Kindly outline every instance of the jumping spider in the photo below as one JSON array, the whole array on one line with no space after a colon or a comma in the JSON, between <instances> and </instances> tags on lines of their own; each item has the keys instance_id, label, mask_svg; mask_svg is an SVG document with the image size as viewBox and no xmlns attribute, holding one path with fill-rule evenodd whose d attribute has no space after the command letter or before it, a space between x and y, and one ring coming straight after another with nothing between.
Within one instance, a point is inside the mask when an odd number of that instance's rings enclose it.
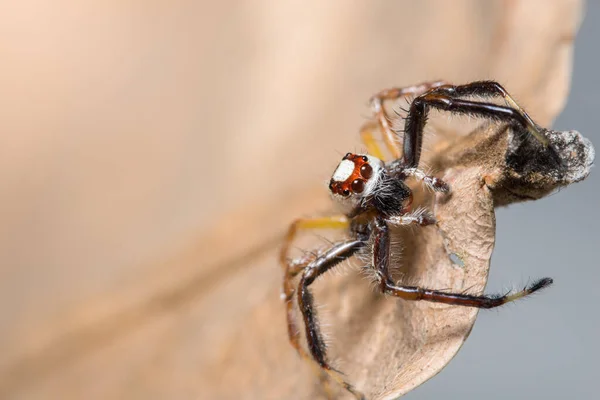
<instances>
[{"instance_id":1,"label":"jumping spider","mask_svg":"<svg viewBox=\"0 0 600 400\"><path fill-rule=\"evenodd\" d=\"M478 308L493 308L518 299L549 286L553 280L549 278L538 279L521 291L501 296L478 296L404 285L393 281L390 272L390 226L414 224L424 226L435 224L436 220L432 214L411 211L412 193L404 181L409 177L416 178L435 191L445 193L450 191L449 185L438 178L426 174L418 168L422 144L422 138L428 112L431 108L452 113L486 118L507 123L519 131L528 132L545 146L550 145L543 132L497 81L480 81L456 86L438 80L409 87L384 90L371 98L370 105L387 148L395 159L386 162L372 135L372 126L368 124L361 130L361 137L370 154L346 154L334 172L329 185L332 197L344 211L343 215L322 218L298 219L290 227L280 254L280 261L285 270L283 293L286 303L289 340L300 355L310 362L316 361L320 369L342 385L358 399L365 397L331 367L326 356L326 348L316 318L310 286L317 277L367 246L371 246L372 263L369 267L374 270L380 292L406 300L422 300ZM332 245L329 249L317 255L290 261L288 257L290 246L299 230L340 228L347 231L349 239ZM405 123L402 155L396 143L396 134L392 129L383 102L409 96L413 98L408 110ZM300 346L300 332L294 320L293 303L294 294L302 314L309 353ZM498 96L504 99L506 106L468 99ZM293 284L293 278L301 274L297 289Z\"/></svg>"}]
</instances>

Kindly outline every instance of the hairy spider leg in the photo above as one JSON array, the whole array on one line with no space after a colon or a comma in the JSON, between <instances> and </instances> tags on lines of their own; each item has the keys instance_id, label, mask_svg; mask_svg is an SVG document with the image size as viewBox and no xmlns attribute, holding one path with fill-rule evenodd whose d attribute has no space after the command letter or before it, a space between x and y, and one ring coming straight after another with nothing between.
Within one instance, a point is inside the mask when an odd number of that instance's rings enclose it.
<instances>
[{"instance_id":1,"label":"hairy spider leg","mask_svg":"<svg viewBox=\"0 0 600 400\"><path fill-rule=\"evenodd\" d=\"M413 96L418 96L431 90L448 84L444 81L430 81L411 86L399 88L391 88L383 90L373 96L370 100L370 105L382 133L385 144L387 148L395 159L401 158L401 153L397 141L397 135L392 129L388 115L383 104L385 100L396 100L402 97ZM367 124L361 131L366 130Z\"/></svg>"},{"instance_id":2,"label":"hairy spider leg","mask_svg":"<svg viewBox=\"0 0 600 400\"><path fill-rule=\"evenodd\" d=\"M395 285L389 273L389 260L390 246L389 229L386 222L383 218L378 217L375 221L373 260L374 268L376 269L381 291L386 294L401 298L405 300L417 301L420 300L454 305L487 309L497 307L512 301L522 298L548 286L553 282L551 278L542 278L528 285L522 290L511 294L495 296L484 295L479 296L457 293L444 292L420 287Z\"/></svg>"},{"instance_id":3,"label":"hairy spider leg","mask_svg":"<svg viewBox=\"0 0 600 400\"><path fill-rule=\"evenodd\" d=\"M427 226L436 224L436 220L434 216L430 213L424 210L420 211L412 212L408 214L393 216L388 217L387 222L393 225L401 226L402 225L410 225Z\"/></svg>"},{"instance_id":4,"label":"hairy spider leg","mask_svg":"<svg viewBox=\"0 0 600 400\"><path fill-rule=\"evenodd\" d=\"M295 265L293 269L290 268L284 279L284 294L286 305L286 316L288 335L289 341L296 350L299 355L312 367L313 371L319 378L327 396L329 399L333 398L331 387L329 385L328 376L320 367L302 347L300 344L300 331L295 321L294 314L293 299L295 292L292 281L293 277L296 275L309 265L308 261L305 263Z\"/></svg>"},{"instance_id":5,"label":"hairy spider leg","mask_svg":"<svg viewBox=\"0 0 600 400\"><path fill-rule=\"evenodd\" d=\"M349 220L344 215L334 216L315 218L304 218L295 220L290 226L286 235L285 240L280 253L280 262L284 269L283 295L286 302L288 325L288 332L291 344L303 357L308 358L308 356L300 346L299 335L299 331L293 319L293 305L292 301L295 291L292 281L295 276L306 268L313 260L306 259L300 262L296 262L288 260L289 249L299 230L326 229L344 229L349 227Z\"/></svg>"},{"instance_id":6,"label":"hairy spider leg","mask_svg":"<svg viewBox=\"0 0 600 400\"><path fill-rule=\"evenodd\" d=\"M346 216L341 215L316 218L304 218L295 220L290 226L286 235L285 240L280 252L280 262L284 269L283 295L286 305L287 326L289 341L303 359L309 361L310 365L314 367L316 374L321 377L325 387L326 392L329 392L329 387L327 381L323 379L323 372L312 360L309 354L300 346L300 331L294 320L294 316L293 297L295 293L295 289L293 285L293 278L307 267L314 259L307 258L299 261L292 261L288 259L288 255L290 247L298 232L302 230L325 229L344 229L349 227L349 222Z\"/></svg>"},{"instance_id":7,"label":"hairy spider leg","mask_svg":"<svg viewBox=\"0 0 600 400\"><path fill-rule=\"evenodd\" d=\"M310 360L309 356L300 345L300 331L294 320L294 316L293 297L295 293L295 289L293 285L293 279L297 274L301 272L311 263L308 259L305 262L293 265L290 262L286 269L284 277L283 288L283 294L286 305L286 312L288 335L290 343L303 358Z\"/></svg>"},{"instance_id":8,"label":"hairy spider leg","mask_svg":"<svg viewBox=\"0 0 600 400\"><path fill-rule=\"evenodd\" d=\"M438 93L435 89L415 98L411 104L406 120L404 134L404 151L403 162L405 167L410 168L416 168L419 163L422 144L423 130L426 123L429 110L432 108L453 113L483 117L487 117L494 120L515 124L529 131L529 123L524 114L512 108L489 103L465 100L456 98L443 93Z\"/></svg>"},{"instance_id":9,"label":"hairy spider leg","mask_svg":"<svg viewBox=\"0 0 600 400\"><path fill-rule=\"evenodd\" d=\"M301 218L296 220L290 225L285 237L280 253L279 260L281 265L284 269L288 267L289 263L288 256L291 245L298 232L302 230L327 229L345 229L349 227L349 221L347 217L343 215L336 215L334 216L312 218Z\"/></svg>"},{"instance_id":10,"label":"hairy spider leg","mask_svg":"<svg viewBox=\"0 0 600 400\"><path fill-rule=\"evenodd\" d=\"M309 287L317 278L331 268L352 256L367 243L363 240L354 240L341 243L333 246L325 253L317 258L305 268L298 286L297 298L299 307L302 313L304 322L308 348L312 357L325 372L332 378L340 384L358 399L365 400L365 396L343 378L341 374L330 366L326 358L326 346L319 329L318 323L314 307L313 297Z\"/></svg>"},{"instance_id":11,"label":"hairy spider leg","mask_svg":"<svg viewBox=\"0 0 600 400\"><path fill-rule=\"evenodd\" d=\"M526 122L526 128L531 134L545 146L548 146L549 142L547 138L543 135L541 130L526 112L526 111L519 106L512 96L508 93L504 87L497 82L493 81L477 81L461 85L444 85L434 89L432 92L443 93L453 97L466 97L470 96L485 97L495 97L500 96L504 99L508 106L516 110L523 118Z\"/></svg>"},{"instance_id":12,"label":"hairy spider leg","mask_svg":"<svg viewBox=\"0 0 600 400\"><path fill-rule=\"evenodd\" d=\"M416 168L402 168L400 174L406 177L411 176L421 181L428 187L435 191L444 193L448 193L450 191L450 187L447 183L440 179L436 177L428 175L420 169Z\"/></svg>"},{"instance_id":13,"label":"hairy spider leg","mask_svg":"<svg viewBox=\"0 0 600 400\"><path fill-rule=\"evenodd\" d=\"M312 259L306 258L296 261L289 262L286 268L284 277L283 290L284 299L286 304L286 316L288 335L288 339L297 352L312 368L315 375L319 377L328 399L333 399L333 394L329 383L328 376L303 348L300 346L300 331L295 321L293 302L295 291L293 284L293 279L296 275L304 270L316 257L314 255Z\"/></svg>"},{"instance_id":14,"label":"hairy spider leg","mask_svg":"<svg viewBox=\"0 0 600 400\"><path fill-rule=\"evenodd\" d=\"M417 95L421 97L428 97L438 94L455 99L472 96L481 97L502 97L508 106L521 116L512 119L517 121L521 125L546 147L550 143L540 129L526 112L521 108L510 94L496 81L478 81L461 85L453 85L441 82L435 82L429 89ZM411 132L412 136L406 137L408 128L405 131L404 150L404 165L416 167L419 161L422 143L422 133L426 120L427 109L422 117L411 126L415 128ZM401 173L406 176L412 176L420 180L426 185L436 191L448 192L450 188L447 184L438 178L428 175L416 168L406 168ZM475 110L448 109L453 112L478 115L507 120L511 118L499 115L494 116L490 114L479 113ZM409 126L410 119L415 117L414 112L411 116L410 110L406 125ZM429 107L445 109L430 103ZM419 130L419 134L415 134L414 130ZM476 104L488 104L478 102Z\"/></svg>"}]
</instances>

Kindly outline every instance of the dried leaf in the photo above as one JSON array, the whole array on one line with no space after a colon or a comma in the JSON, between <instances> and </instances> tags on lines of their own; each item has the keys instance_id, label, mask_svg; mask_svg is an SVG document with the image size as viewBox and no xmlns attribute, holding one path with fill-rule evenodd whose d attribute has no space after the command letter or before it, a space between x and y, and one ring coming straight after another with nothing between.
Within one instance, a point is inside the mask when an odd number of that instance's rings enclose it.
<instances>
[{"instance_id":1,"label":"dried leaf","mask_svg":"<svg viewBox=\"0 0 600 400\"><path fill-rule=\"evenodd\" d=\"M459 140L455 138L439 144L440 151L431 158L431 163L441 168L443 179L452 185L451 196L436 195L434 208L440 227L416 229L394 233L402 236L403 247L401 277L402 281L455 292L481 293L486 282L495 238L494 205L538 198L562 186L584 179L590 171L594 156L592 145L576 132L550 132L549 136L565 166L553 164L552 152L544 149L531 138L524 139L504 126L488 125ZM316 284L315 296L319 304L325 304L327 311L323 317L331 340L330 351L339 367L357 387L365 392L368 398L393 399L409 391L434 375L454 356L468 335L476 318L477 310L422 302L408 302L383 296L371 290L363 277L355 272L342 276L327 275ZM296 398L317 396L320 392L306 375L311 373L297 361L281 355L286 352L277 335L286 335L283 326L271 317L277 311L278 291L272 291L257 305L253 305L236 325L244 328L227 341L230 345L212 365L211 379L224 379L232 384L220 388L211 395L234 396L240 386L234 385L244 373L244 366L235 361L239 358L245 360L260 359L261 368L253 364L251 380L242 383L248 397ZM249 284L241 276L228 282L232 291L241 290ZM276 385L260 386L261 372L269 383L274 376ZM267 260L254 271L266 272L272 263Z\"/></svg>"}]
</instances>

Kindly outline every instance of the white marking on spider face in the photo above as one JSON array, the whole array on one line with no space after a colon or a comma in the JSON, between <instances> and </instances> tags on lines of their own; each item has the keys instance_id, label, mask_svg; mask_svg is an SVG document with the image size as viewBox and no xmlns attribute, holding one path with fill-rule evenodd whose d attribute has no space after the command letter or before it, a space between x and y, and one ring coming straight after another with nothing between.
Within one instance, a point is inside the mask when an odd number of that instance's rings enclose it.
<instances>
[{"instance_id":1,"label":"white marking on spider face","mask_svg":"<svg viewBox=\"0 0 600 400\"><path fill-rule=\"evenodd\" d=\"M349 160L342 160L335 171L332 178L335 181L342 182L347 180L352 174L354 170L355 166L354 162Z\"/></svg>"}]
</instances>

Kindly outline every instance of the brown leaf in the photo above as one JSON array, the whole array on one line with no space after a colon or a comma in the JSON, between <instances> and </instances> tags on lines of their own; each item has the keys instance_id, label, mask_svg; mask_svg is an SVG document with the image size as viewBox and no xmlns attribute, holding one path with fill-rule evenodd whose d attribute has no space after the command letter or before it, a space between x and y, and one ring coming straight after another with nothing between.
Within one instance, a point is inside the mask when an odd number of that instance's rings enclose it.
<instances>
[{"instance_id":1,"label":"brown leaf","mask_svg":"<svg viewBox=\"0 0 600 400\"><path fill-rule=\"evenodd\" d=\"M561 186L581 180L589 173L594 155L592 145L575 132L553 132L548 134L566 166L549 167L550 153L530 138L524 140L504 126L490 125L476 130L462 140L450 139L449 146L440 145L441 150L430 159L433 164L442 166L442 178L452 186L452 195L437 195L433 207L439 222L439 229L423 228L394 233L402 236L401 281L456 292L481 293L486 282L495 238L494 204L535 199ZM344 276L326 276L316 284L315 296L319 304L325 304L327 311L323 317L331 340L330 351L338 366L356 386L370 398L381 399L395 398L409 391L434 375L453 357L469 334L477 313L476 309L440 305L423 302L407 302L383 296L369 289L365 278L353 272ZM236 371L237 359L251 360L255 358L271 372L264 372L267 383L276 375L276 385L268 385L259 392L247 392L249 397L257 396L291 398L316 396L320 391L305 381L307 372L299 362L282 356L285 351L275 334L286 335L282 326L271 318L277 309L278 293L274 290L257 306L253 306L239 323L244 328L228 340L229 344L212 365L211 377L216 380L219 376L232 384L219 388L215 395L233 396L240 389L235 383L244 373L244 367ZM245 390L260 387L254 380L263 370L253 363L251 379L243 383ZM249 284L242 278L229 281L231 291L239 284L241 292Z\"/></svg>"}]
</instances>

